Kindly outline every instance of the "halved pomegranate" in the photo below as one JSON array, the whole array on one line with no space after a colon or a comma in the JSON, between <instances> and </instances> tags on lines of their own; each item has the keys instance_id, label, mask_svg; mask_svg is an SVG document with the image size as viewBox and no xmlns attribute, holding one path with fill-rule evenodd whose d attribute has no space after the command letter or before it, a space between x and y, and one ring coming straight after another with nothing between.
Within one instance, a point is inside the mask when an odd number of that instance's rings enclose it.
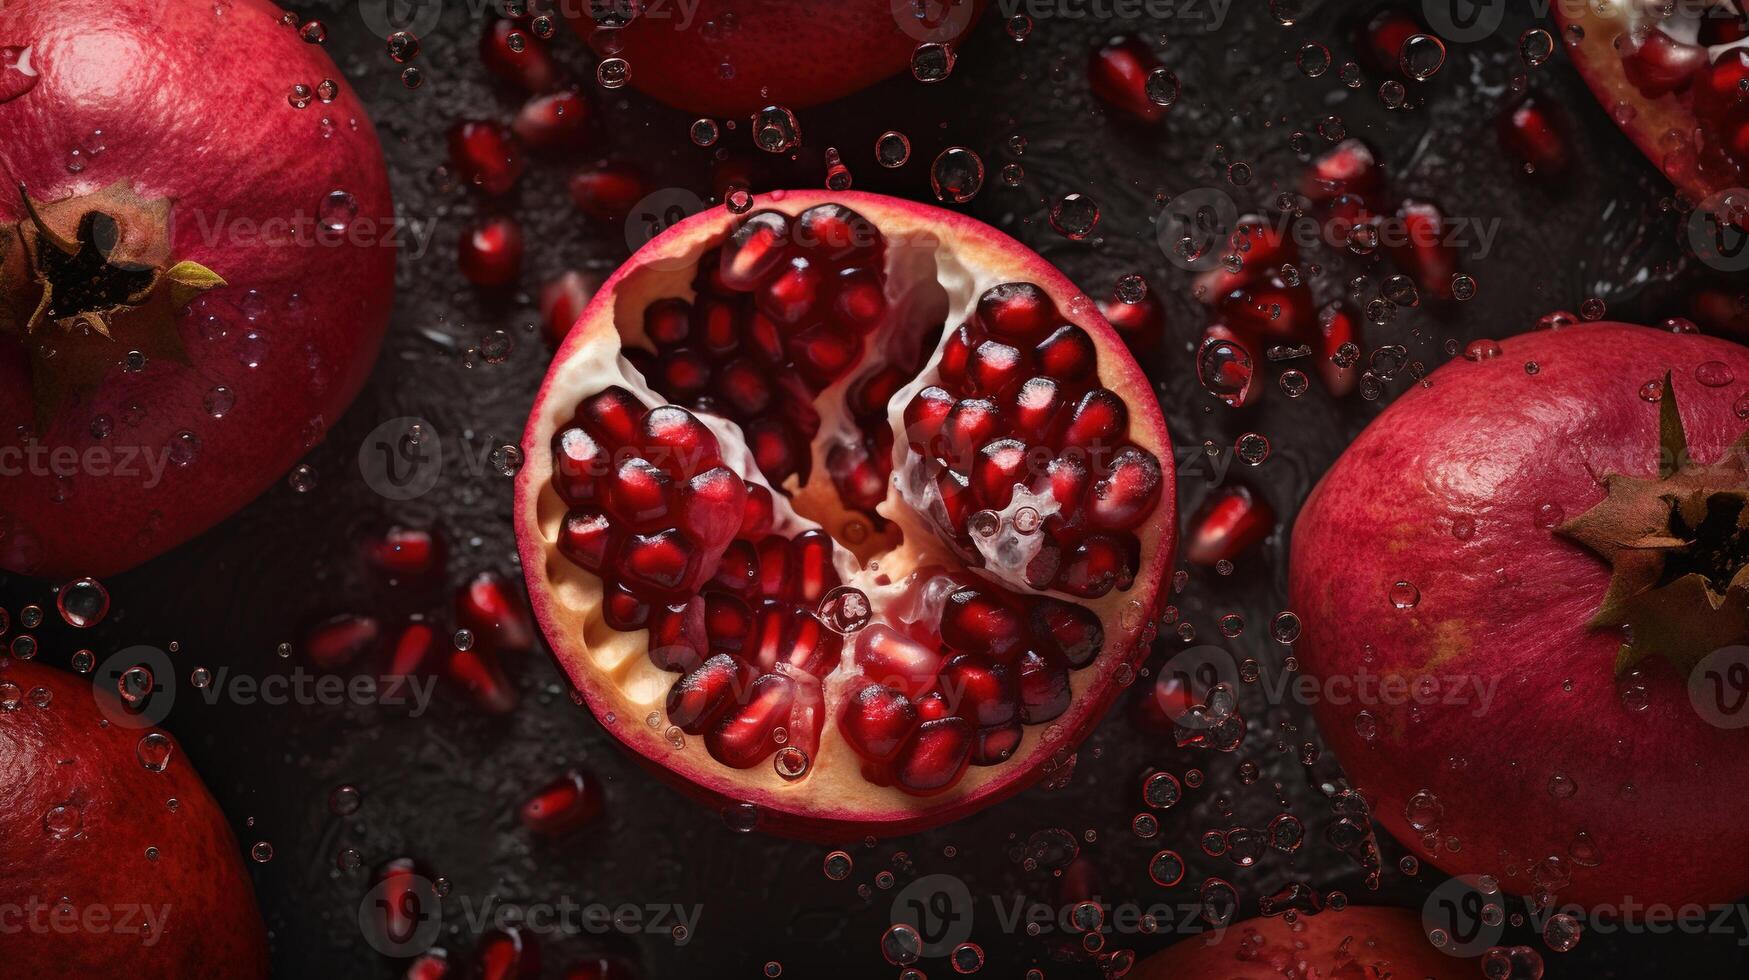
<instances>
[{"instance_id":1,"label":"halved pomegranate","mask_svg":"<svg viewBox=\"0 0 1749 980\"><path fill-rule=\"evenodd\" d=\"M1740 1L1724 0L1695 4L1656 4L1630 0L1595 0L1591 3L1554 5L1564 30L1570 55L1602 105L1651 162L1694 202L1723 214L1726 205L1708 200L1716 194L1743 185L1749 164L1749 17Z\"/></svg>"},{"instance_id":2,"label":"halved pomegranate","mask_svg":"<svg viewBox=\"0 0 1749 980\"><path fill-rule=\"evenodd\" d=\"M643 248L599 290L557 354L528 422L516 497L518 541L535 611L555 654L599 720L630 749L694 794L776 833L822 838L898 833L945 822L1021 790L1074 748L1133 674L1175 545L1172 445L1149 383L1094 303L1020 243L961 215L873 194L777 191L746 217L718 208L681 223Z\"/></svg>"}]
</instances>

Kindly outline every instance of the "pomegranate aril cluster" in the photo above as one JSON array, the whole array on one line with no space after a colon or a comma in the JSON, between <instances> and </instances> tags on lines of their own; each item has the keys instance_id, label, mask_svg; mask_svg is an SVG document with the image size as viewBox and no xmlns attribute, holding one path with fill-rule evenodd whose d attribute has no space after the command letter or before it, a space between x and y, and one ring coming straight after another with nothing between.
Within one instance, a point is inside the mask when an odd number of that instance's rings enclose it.
<instances>
[{"instance_id":1,"label":"pomegranate aril cluster","mask_svg":"<svg viewBox=\"0 0 1749 980\"><path fill-rule=\"evenodd\" d=\"M921 464L911 478L926 491L919 495L938 530L972 566L985 563L973 535L994 533L1000 521L1009 520L1020 533L1040 535L1036 551L1019 571L1029 586L1092 599L1131 586L1141 551L1135 533L1159 502L1164 477L1157 457L1129 442L1129 412L1121 396L1099 384L1097 351L1090 335L1061 316L1053 301L1034 284L1019 282L994 286L980 298L973 317L952 330L944 344L938 367L940 382L917 393L905 410L905 439ZM1037 505L1014 503L1023 489Z\"/></svg>"},{"instance_id":2,"label":"pomegranate aril cluster","mask_svg":"<svg viewBox=\"0 0 1749 980\"><path fill-rule=\"evenodd\" d=\"M871 223L850 209L828 204L809 209L792 219L776 211L759 211L743 218L724 243L701 258L692 301L676 297L654 302L645 312L645 347L632 346L626 353L655 389L671 401L735 421L742 428L756 463L772 486L781 486L793 475L806 482L811 464L811 443L821 427L812 399L862 361L866 336L886 320L884 241Z\"/></svg>"},{"instance_id":3,"label":"pomegranate aril cluster","mask_svg":"<svg viewBox=\"0 0 1749 980\"><path fill-rule=\"evenodd\" d=\"M860 680L839 710L839 731L862 760L865 779L921 795L945 791L959 781L969 766L992 766L1007 761L1019 746L1025 725L1045 724L1061 716L1071 703L1070 672L1092 663L1104 642L1101 621L1086 607L1043 597L1020 598L1012 593L969 576L943 577L922 587L947 589L937 635L927 623L910 624L909 631L885 624L874 624L856 635L853 656Z\"/></svg>"}]
</instances>

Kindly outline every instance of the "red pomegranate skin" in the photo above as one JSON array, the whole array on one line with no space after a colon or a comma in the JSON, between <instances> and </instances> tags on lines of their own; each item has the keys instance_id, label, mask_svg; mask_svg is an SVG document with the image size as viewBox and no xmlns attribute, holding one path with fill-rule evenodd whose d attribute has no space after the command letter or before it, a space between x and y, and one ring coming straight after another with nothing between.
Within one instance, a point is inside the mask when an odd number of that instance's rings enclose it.
<instances>
[{"instance_id":1,"label":"red pomegranate skin","mask_svg":"<svg viewBox=\"0 0 1749 980\"><path fill-rule=\"evenodd\" d=\"M142 738L157 731L108 721L126 714L114 696L71 674L30 662L0 661L0 685L17 685L20 707L0 713L0 906L21 910L4 941L7 976L129 977L141 980L183 980L188 977L267 978L267 938L238 845L221 810L173 739L162 773L141 763L138 746ZM56 927L56 910L65 897L78 917L72 930ZM100 711L95 696L104 698L109 711ZM148 920L156 924L152 935L142 932Z\"/></svg>"},{"instance_id":2,"label":"red pomegranate skin","mask_svg":"<svg viewBox=\"0 0 1749 980\"><path fill-rule=\"evenodd\" d=\"M1615 323L1601 323L1511 337L1490 360L1454 359L1400 398L1362 433L1315 489L1298 519L1291 544L1290 602L1305 624L1296 650L1304 667L1322 681L1360 674L1438 679L1441 693L1429 703L1363 704L1323 697L1315 708L1325 738L1383 826L1413 851L1451 875L1493 874L1509 892L1535 893L1537 863L1558 856L1543 872L1563 900L1585 904L1726 902L1749 892L1749 828L1734 802L1749 796L1749 730L1714 727L1695 710L1677 668L1655 656L1639 664L1648 706L1631 711L1613 674L1621 632L1587 626L1602 603L1612 570L1598 555L1554 529L1603 500L1605 474L1657 477L1660 406L1641 390L1671 372L1693 459L1712 463L1749 427L1734 409L1749 380L1749 351L1723 340ZM1439 802L1438 849L1430 849L1406 816L1407 801L1425 789ZM1356 729L1363 709L1377 727L1370 743ZM1419 597L1400 606L1398 582L1409 582ZM1453 684L1468 703L1444 704ZM1475 683L1493 687L1485 711ZM1705 376L1735 381L1714 388L1696 379Z\"/></svg>"},{"instance_id":3,"label":"red pomegranate skin","mask_svg":"<svg viewBox=\"0 0 1749 980\"><path fill-rule=\"evenodd\" d=\"M325 52L277 21L282 11L264 0L236 0L220 5L192 0L62 0L0 6L0 46L28 46L39 77L33 88L0 106L5 187L0 190L0 225L9 228L23 216L17 181L39 202L92 193L128 179L142 197L172 199L170 261L197 261L229 284L195 299L174 324L190 365L159 357L134 374L112 366L94 391L55 409L36 443L81 454L100 446L110 451L103 475L81 461L64 483L56 466L10 466L0 484L0 568L46 576L108 575L131 567L218 523L279 478L337 419L364 382L384 334L391 305L395 256L392 202L377 137L365 111ZM0 329L0 449L25 446L35 415L29 361L15 335ZM357 214L341 244L314 244L307 233L287 244L262 241L272 222L322 220L324 201L337 190L351 195ZM187 466L171 462L165 453L181 431L192 432L199 446ZM235 402L216 420L202 403L218 385L231 389ZM71 148L102 145L77 174L68 171ZM296 109L287 99L295 83L313 90L307 109ZM324 78L339 85L332 103L313 95ZM223 324L224 337L210 340L202 323L209 314ZM109 419L114 432L101 441L92 432L99 415ZM113 355L118 364L131 347L118 335ZM164 464L155 480L145 453Z\"/></svg>"},{"instance_id":4,"label":"red pomegranate skin","mask_svg":"<svg viewBox=\"0 0 1749 980\"><path fill-rule=\"evenodd\" d=\"M1278 980L1284 977L1355 978L1389 977L1440 980L1467 980L1480 974L1474 961L1442 953L1430 944L1413 912L1391 908L1349 908L1299 916L1295 922L1281 917L1258 917L1221 930L1191 936L1139 964L1130 975L1131 980Z\"/></svg>"},{"instance_id":5,"label":"red pomegranate skin","mask_svg":"<svg viewBox=\"0 0 1749 980\"><path fill-rule=\"evenodd\" d=\"M796 110L840 98L907 69L919 43L944 39L907 18L913 5L906 0L837 0L828 10L809 0L699 0L691 4L650 5L650 11L617 31L597 31L586 3L562 5L573 26L599 53L624 58L630 66L629 84L665 104L691 112L730 117L743 116L773 104ZM962 38L983 11L986 0L947 0L926 5L947 37Z\"/></svg>"}]
</instances>

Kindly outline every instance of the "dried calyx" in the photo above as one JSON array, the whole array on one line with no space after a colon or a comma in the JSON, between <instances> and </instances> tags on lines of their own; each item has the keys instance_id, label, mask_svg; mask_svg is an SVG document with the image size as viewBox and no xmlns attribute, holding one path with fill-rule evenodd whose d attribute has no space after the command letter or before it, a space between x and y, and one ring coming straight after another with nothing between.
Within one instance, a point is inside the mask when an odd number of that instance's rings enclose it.
<instances>
[{"instance_id":1,"label":"dried calyx","mask_svg":"<svg viewBox=\"0 0 1749 980\"><path fill-rule=\"evenodd\" d=\"M1665 376L1660 413L1660 466L1656 480L1613 474L1606 477L1606 496L1600 503L1558 530L1609 560L1614 570L1605 599L1590 626L1627 629L1628 636L1615 659L1618 677L1652 655L1667 659L1685 677L1711 652L1749 637L1749 473L1745 469L1749 432L1714 462L1702 464L1691 458L1670 374Z\"/></svg>"},{"instance_id":2,"label":"dried calyx","mask_svg":"<svg viewBox=\"0 0 1749 980\"><path fill-rule=\"evenodd\" d=\"M0 330L12 333L29 349L39 431L64 399L94 389L123 353L135 351L148 358L188 363L175 323L175 313L202 292L226 284L216 273L193 261L170 262L169 200L141 198L130 182L122 181L92 193L49 202L35 200L21 183L23 217L10 227L0 228Z\"/></svg>"}]
</instances>

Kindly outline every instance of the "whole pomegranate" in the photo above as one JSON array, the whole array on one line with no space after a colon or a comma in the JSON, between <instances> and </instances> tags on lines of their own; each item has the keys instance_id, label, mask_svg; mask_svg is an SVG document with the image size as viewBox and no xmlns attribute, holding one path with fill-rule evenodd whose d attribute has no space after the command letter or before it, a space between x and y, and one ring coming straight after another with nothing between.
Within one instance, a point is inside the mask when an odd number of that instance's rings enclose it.
<instances>
[{"instance_id":1,"label":"whole pomegranate","mask_svg":"<svg viewBox=\"0 0 1749 980\"><path fill-rule=\"evenodd\" d=\"M1749 197L1742 191L1749 162L1749 13L1735 0L1679 4L1655 4L1624 0L1597 0L1591 3L1556 4L1554 9L1574 63L1616 123L1664 175L1695 202L1729 215L1740 227L1749 221ZM1729 202L1714 195L1737 188Z\"/></svg>"},{"instance_id":2,"label":"whole pomegranate","mask_svg":"<svg viewBox=\"0 0 1749 980\"><path fill-rule=\"evenodd\" d=\"M395 259L393 211L375 130L329 58L264 0L234 0L217 7L203 0L60 0L0 7L0 172L0 559L0 568L48 576L107 575L134 566L215 524L258 494L318 441L362 385L377 350L389 315Z\"/></svg>"},{"instance_id":3,"label":"whole pomegranate","mask_svg":"<svg viewBox=\"0 0 1749 980\"><path fill-rule=\"evenodd\" d=\"M20 914L7 920L7 971L20 976L122 977L168 980L204 975L247 978L268 977L266 936L249 880L227 820L175 743L161 731L116 722L126 713L116 696L70 674L28 662L0 658L0 780L8 789L0 801L0 906Z\"/></svg>"},{"instance_id":4,"label":"whole pomegranate","mask_svg":"<svg viewBox=\"0 0 1749 980\"><path fill-rule=\"evenodd\" d=\"M1749 350L1711 337L1602 322L1478 343L1390 406L1350 447L1312 493L1293 530L1290 603L1305 625L1295 650L1324 693L1315 707L1325 737L1383 825L1406 846L1451 875L1491 874L1509 891L1596 905L1730 901L1749 891L1749 828L1727 802L1749 794L1749 727L1745 603L1749 589L1744 430L1749 429Z\"/></svg>"},{"instance_id":5,"label":"whole pomegranate","mask_svg":"<svg viewBox=\"0 0 1749 980\"><path fill-rule=\"evenodd\" d=\"M1173 552L1175 521L1171 443L1150 385L1094 303L1024 246L966 217L896 199L860 193L775 192L745 217L717 208L681 223L635 254L596 294L558 352L529 419L516 495L518 541L534 608L556 656L600 721L632 751L748 827L838 839L935 825L1013 793L1063 762L1135 671Z\"/></svg>"},{"instance_id":6,"label":"whole pomegranate","mask_svg":"<svg viewBox=\"0 0 1749 980\"><path fill-rule=\"evenodd\" d=\"M1387 908L1348 908L1289 918L1261 916L1215 932L1191 936L1139 964L1130 975L1131 980L1175 980L1179 978L1219 978L1223 980L1279 980L1283 977L1357 978L1396 977L1432 980L1469 980L1479 974L1473 961L1448 955L1432 947L1413 912Z\"/></svg>"},{"instance_id":7,"label":"whole pomegranate","mask_svg":"<svg viewBox=\"0 0 1749 980\"><path fill-rule=\"evenodd\" d=\"M690 112L729 117L745 116L772 104L795 110L840 98L916 64L920 77L934 78L951 69L955 48L981 15L986 0L947 0L921 5L904 0L839 0L827 10L807 0L699 0L689 4L565 4L563 9L576 29L602 58L623 60L629 83L659 101Z\"/></svg>"}]
</instances>

